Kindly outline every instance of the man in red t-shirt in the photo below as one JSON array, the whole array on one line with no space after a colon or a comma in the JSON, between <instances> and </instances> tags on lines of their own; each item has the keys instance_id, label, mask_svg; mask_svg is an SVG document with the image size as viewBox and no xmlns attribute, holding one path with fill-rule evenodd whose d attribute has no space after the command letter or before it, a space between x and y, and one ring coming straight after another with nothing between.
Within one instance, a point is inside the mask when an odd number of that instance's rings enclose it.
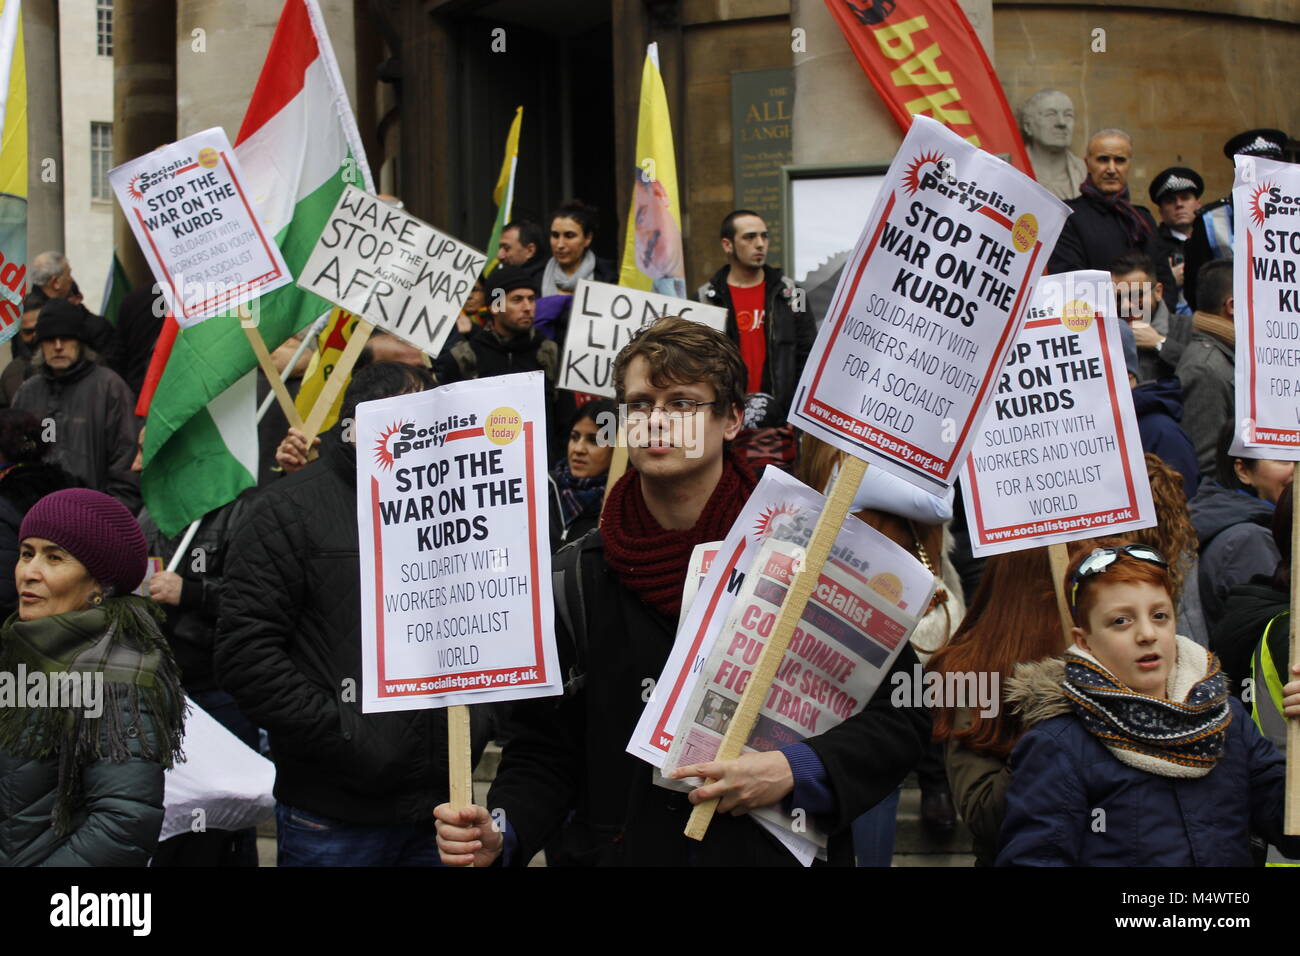
<instances>
[{"instance_id":1,"label":"man in red t-shirt","mask_svg":"<svg viewBox=\"0 0 1300 956\"><path fill-rule=\"evenodd\" d=\"M727 334L737 345L747 370L747 403L744 431L736 443L750 446L752 463L776 463L786 468L793 463L793 429L786 424L795 389L816 335L815 323L803 306L803 293L780 270L766 264L768 229L762 217L750 210L732 211L721 223L721 244L728 261L698 292L700 302L728 309Z\"/></svg>"}]
</instances>

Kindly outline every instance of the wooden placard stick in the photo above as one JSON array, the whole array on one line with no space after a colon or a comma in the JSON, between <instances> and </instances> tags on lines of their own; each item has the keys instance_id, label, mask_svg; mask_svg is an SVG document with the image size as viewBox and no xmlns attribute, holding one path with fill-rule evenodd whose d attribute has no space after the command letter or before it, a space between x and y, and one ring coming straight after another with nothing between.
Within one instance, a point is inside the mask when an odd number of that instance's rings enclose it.
<instances>
[{"instance_id":1,"label":"wooden placard stick","mask_svg":"<svg viewBox=\"0 0 1300 956\"><path fill-rule=\"evenodd\" d=\"M1289 718L1286 722L1287 734L1284 833L1288 835L1300 835L1300 721ZM1300 632L1297 627L1297 619L1300 614L1300 575L1297 571L1297 556L1300 552L1300 507L1296 506L1293 498L1290 601L1290 644L1288 668L1284 678L1284 684L1295 678L1289 668L1300 662ZM1300 478L1300 461L1295 467L1292 489L1300 488L1294 481ZM1253 689L1255 694L1268 693L1267 689L1257 686Z\"/></svg>"},{"instance_id":2,"label":"wooden placard stick","mask_svg":"<svg viewBox=\"0 0 1300 956\"><path fill-rule=\"evenodd\" d=\"M1064 577L1069 565L1068 548L1063 542L1047 546L1058 610L1060 617L1065 648L1072 646L1074 642L1072 634L1073 621L1065 591Z\"/></svg>"},{"instance_id":3,"label":"wooden placard stick","mask_svg":"<svg viewBox=\"0 0 1300 956\"><path fill-rule=\"evenodd\" d=\"M454 809L463 809L473 805L472 761L469 705L452 705L447 708L448 738L449 802Z\"/></svg>"},{"instance_id":4,"label":"wooden placard stick","mask_svg":"<svg viewBox=\"0 0 1300 956\"><path fill-rule=\"evenodd\" d=\"M323 422L347 382L358 358L374 329L374 324L358 317L346 346L326 381L301 430L305 433L308 447L319 432Z\"/></svg>"},{"instance_id":5,"label":"wooden placard stick","mask_svg":"<svg viewBox=\"0 0 1300 956\"><path fill-rule=\"evenodd\" d=\"M238 308L239 320L255 356L279 403L291 427L302 430L303 422L273 361L257 326L251 322L251 314L246 304L241 304Z\"/></svg>"},{"instance_id":6,"label":"wooden placard stick","mask_svg":"<svg viewBox=\"0 0 1300 956\"><path fill-rule=\"evenodd\" d=\"M810 539L803 562L786 593L774 629L756 663L714 760L729 760L738 758L752 731L798 622L802 616L834 543L847 517L866 470L866 461L849 455L839 471ZM685 835L698 841L704 838L719 802L717 798L696 805L685 829Z\"/></svg>"},{"instance_id":7,"label":"wooden placard stick","mask_svg":"<svg viewBox=\"0 0 1300 956\"><path fill-rule=\"evenodd\" d=\"M453 807L459 809L473 805L470 721L468 705L452 705L447 708L448 727L450 802Z\"/></svg>"}]
</instances>

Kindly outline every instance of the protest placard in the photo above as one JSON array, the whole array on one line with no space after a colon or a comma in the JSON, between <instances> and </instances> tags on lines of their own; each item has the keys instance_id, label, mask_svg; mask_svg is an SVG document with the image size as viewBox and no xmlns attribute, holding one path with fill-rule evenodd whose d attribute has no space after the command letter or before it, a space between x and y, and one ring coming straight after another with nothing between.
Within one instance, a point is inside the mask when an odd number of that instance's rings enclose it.
<instances>
[{"instance_id":1,"label":"protest placard","mask_svg":"<svg viewBox=\"0 0 1300 956\"><path fill-rule=\"evenodd\" d=\"M973 553L977 557L1135 530L1157 524L1125 365L1110 275L1097 271L1081 271L1040 278L1023 325L997 383L991 408L980 424L967 461L962 486Z\"/></svg>"},{"instance_id":2,"label":"protest placard","mask_svg":"<svg viewBox=\"0 0 1300 956\"><path fill-rule=\"evenodd\" d=\"M574 294L558 383L558 387L609 398L616 398L612 373L613 360L636 332L664 316L676 316L700 322L720 332L725 332L727 313L725 309L688 300L584 279L578 281Z\"/></svg>"},{"instance_id":3,"label":"protest placard","mask_svg":"<svg viewBox=\"0 0 1300 956\"><path fill-rule=\"evenodd\" d=\"M672 730L680 721L711 645L726 617L760 545L770 533L773 520L779 515L815 514L821 505L821 497L785 472L769 467L747 500L703 578L679 628L672 649L626 749L630 753L661 768L672 744Z\"/></svg>"},{"instance_id":4,"label":"protest placard","mask_svg":"<svg viewBox=\"0 0 1300 956\"><path fill-rule=\"evenodd\" d=\"M1235 174L1233 192L1234 236L1234 318L1236 334L1235 392L1239 440L1253 456L1297 462L1295 478L1300 478L1300 316L1300 284L1297 280L1297 264L1300 260L1300 166L1241 154L1234 156ZM1285 834L1300 835L1300 723L1287 720ZM1300 616L1290 615L1290 665L1300 662ZM1291 568L1300 560L1300 507L1293 510ZM1290 606L1300 606L1300 574L1291 574Z\"/></svg>"},{"instance_id":5,"label":"protest placard","mask_svg":"<svg viewBox=\"0 0 1300 956\"><path fill-rule=\"evenodd\" d=\"M840 281L799 384L790 418L794 424L861 459L881 466L931 492L941 494L955 480L1037 281L1070 209L1048 191L1006 163L968 143L927 117L917 116L890 168L870 217Z\"/></svg>"},{"instance_id":6,"label":"protest placard","mask_svg":"<svg viewBox=\"0 0 1300 956\"><path fill-rule=\"evenodd\" d=\"M1240 433L1243 444L1277 460L1300 461L1300 283L1297 279L1297 265L1300 261L1300 165L1238 154L1233 190L1234 242L1233 282L1236 338L1235 389L1237 416L1245 421Z\"/></svg>"},{"instance_id":7,"label":"protest placard","mask_svg":"<svg viewBox=\"0 0 1300 956\"><path fill-rule=\"evenodd\" d=\"M213 127L111 169L107 175L120 206L178 324L185 329L209 317L230 312L238 306L293 281L274 238L265 233L242 186L238 162L222 128Z\"/></svg>"},{"instance_id":8,"label":"protest placard","mask_svg":"<svg viewBox=\"0 0 1300 956\"><path fill-rule=\"evenodd\" d=\"M298 279L298 285L392 333L436 358L485 264L487 256L367 192L349 185L343 192Z\"/></svg>"},{"instance_id":9,"label":"protest placard","mask_svg":"<svg viewBox=\"0 0 1300 956\"><path fill-rule=\"evenodd\" d=\"M862 711L911 635L937 581L924 566L884 536L853 518L843 528L790 641L743 751L771 751L824 732ZM696 682L666 762L667 768L708 761L715 757L783 603L812 532L812 521L780 519L770 538L763 543ZM815 825L773 806L752 811L756 817L803 837L824 850L827 837ZM898 602L909 603L915 614L899 608Z\"/></svg>"},{"instance_id":10,"label":"protest placard","mask_svg":"<svg viewBox=\"0 0 1300 956\"><path fill-rule=\"evenodd\" d=\"M362 587L362 705L365 713L517 699L561 692L555 647L548 539L545 410L542 372L532 372L457 383L418 394L359 404L355 426L358 472L357 495Z\"/></svg>"},{"instance_id":11,"label":"protest placard","mask_svg":"<svg viewBox=\"0 0 1300 956\"><path fill-rule=\"evenodd\" d=\"M626 750L658 767L663 767L674 742L674 730L687 718L690 702L715 643L728 627L727 621L762 544L773 536L805 547L827 499L779 469L767 469L708 566L680 628L670 654ZM897 590L897 607L912 614L927 601L933 576L923 570L915 577L908 570L920 566L906 551L885 539L861 537L862 522L851 518L844 522L831 554L844 562L867 586L892 593Z\"/></svg>"}]
</instances>

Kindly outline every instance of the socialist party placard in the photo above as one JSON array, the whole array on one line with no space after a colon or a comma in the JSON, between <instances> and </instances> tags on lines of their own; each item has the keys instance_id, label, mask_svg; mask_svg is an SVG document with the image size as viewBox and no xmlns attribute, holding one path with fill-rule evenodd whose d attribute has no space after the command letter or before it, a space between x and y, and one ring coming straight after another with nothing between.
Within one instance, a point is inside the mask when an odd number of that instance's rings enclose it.
<instances>
[{"instance_id":1,"label":"socialist party placard","mask_svg":"<svg viewBox=\"0 0 1300 956\"><path fill-rule=\"evenodd\" d=\"M222 128L210 128L118 166L107 173L116 198L178 324L185 329L213 315L230 313L238 306L293 281L275 240L261 227L242 185L238 162Z\"/></svg>"},{"instance_id":2,"label":"socialist party placard","mask_svg":"<svg viewBox=\"0 0 1300 956\"><path fill-rule=\"evenodd\" d=\"M843 273L796 392L789 420L822 439L936 494L943 494L958 475L1032 293L1070 209L1023 174L926 117L917 116L890 168L870 217Z\"/></svg>"},{"instance_id":3,"label":"socialist party placard","mask_svg":"<svg viewBox=\"0 0 1300 956\"><path fill-rule=\"evenodd\" d=\"M615 398L612 370L613 360L636 332L664 316L676 316L700 322L720 332L726 331L726 309L675 297L580 279L575 288L559 378L558 387L610 398Z\"/></svg>"},{"instance_id":4,"label":"socialist party placard","mask_svg":"<svg viewBox=\"0 0 1300 956\"><path fill-rule=\"evenodd\" d=\"M1233 260L1234 318L1236 334L1235 395L1241 441L1255 456L1290 461L1300 460L1300 282L1297 277L1297 265L1300 261L1300 166L1257 157L1238 155L1232 196L1234 221Z\"/></svg>"},{"instance_id":5,"label":"socialist party placard","mask_svg":"<svg viewBox=\"0 0 1300 956\"><path fill-rule=\"evenodd\" d=\"M357 494L362 592L362 705L365 712L405 710L559 694L562 685L555 651L548 529L544 379L539 371L469 381L359 405L355 426L358 476Z\"/></svg>"},{"instance_id":6,"label":"socialist party placard","mask_svg":"<svg viewBox=\"0 0 1300 956\"><path fill-rule=\"evenodd\" d=\"M982 420L965 466L962 486L973 552L977 557L1105 535L1120 534L1157 524L1124 360L1111 276L1097 270L1041 277L1007 364L998 379L991 409Z\"/></svg>"},{"instance_id":7,"label":"socialist party placard","mask_svg":"<svg viewBox=\"0 0 1300 956\"><path fill-rule=\"evenodd\" d=\"M299 286L401 338L433 357L439 354L487 259L482 253L446 235L413 216L352 185L343 192L298 279Z\"/></svg>"}]
</instances>

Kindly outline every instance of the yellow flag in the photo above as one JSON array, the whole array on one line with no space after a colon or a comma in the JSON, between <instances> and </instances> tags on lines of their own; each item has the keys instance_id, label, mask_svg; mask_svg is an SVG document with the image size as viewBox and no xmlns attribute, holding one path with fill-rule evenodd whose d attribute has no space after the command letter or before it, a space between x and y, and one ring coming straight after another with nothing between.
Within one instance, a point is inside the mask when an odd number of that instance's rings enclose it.
<instances>
[{"instance_id":1,"label":"yellow flag","mask_svg":"<svg viewBox=\"0 0 1300 956\"><path fill-rule=\"evenodd\" d=\"M638 117L635 169L619 170L617 174L632 177L634 184L619 279L619 285L686 298L685 274L675 154L667 100L658 62L657 43L648 46L643 72Z\"/></svg>"},{"instance_id":2,"label":"yellow flag","mask_svg":"<svg viewBox=\"0 0 1300 956\"><path fill-rule=\"evenodd\" d=\"M317 351L303 378L303 382L295 399L295 406L304 420L308 417L335 366L347 345L358 319L356 315L336 307L332 310L324 327L319 334ZM337 420L344 392L340 391L330 411L322 423L321 431L328 430Z\"/></svg>"},{"instance_id":3,"label":"yellow flag","mask_svg":"<svg viewBox=\"0 0 1300 956\"><path fill-rule=\"evenodd\" d=\"M497 206L497 214L487 249L490 258L483 273L488 274L499 264L496 255L501 236L505 226L510 220L513 202L514 184L523 108L518 106L508 134L504 157L498 180L493 193L494 202Z\"/></svg>"},{"instance_id":4,"label":"yellow flag","mask_svg":"<svg viewBox=\"0 0 1300 956\"><path fill-rule=\"evenodd\" d=\"M0 343L15 335L20 325L22 299L26 290L28 166L27 105L25 61L20 0L0 0Z\"/></svg>"}]
</instances>

